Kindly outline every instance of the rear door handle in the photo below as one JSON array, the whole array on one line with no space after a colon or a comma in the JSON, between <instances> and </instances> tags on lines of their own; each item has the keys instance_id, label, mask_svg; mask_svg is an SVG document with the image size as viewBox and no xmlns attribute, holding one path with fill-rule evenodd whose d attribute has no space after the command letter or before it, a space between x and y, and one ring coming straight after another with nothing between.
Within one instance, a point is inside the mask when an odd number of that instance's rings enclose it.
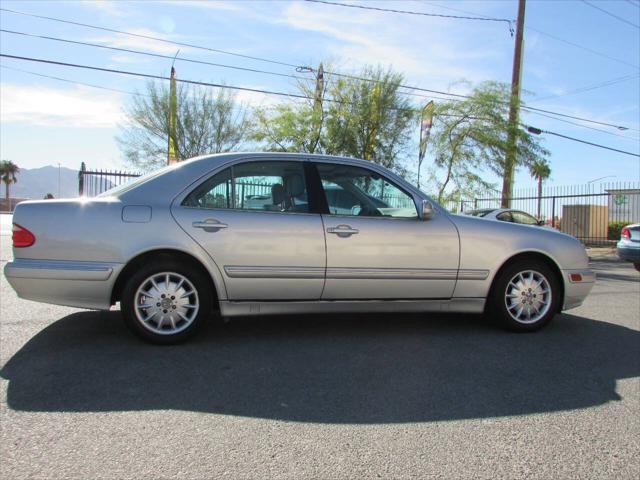
<instances>
[{"instance_id":1,"label":"rear door handle","mask_svg":"<svg viewBox=\"0 0 640 480\"><path fill-rule=\"evenodd\" d=\"M196 221L192 223L192 227L204 229L206 231L211 232L216 231L220 229L228 228L228 224L218 222L217 220L209 219L203 221Z\"/></svg>"},{"instance_id":2,"label":"rear door handle","mask_svg":"<svg viewBox=\"0 0 640 480\"><path fill-rule=\"evenodd\" d=\"M345 238L355 234L359 234L359 230L352 227L348 225L339 225L335 227L331 227L327 228L327 233L335 234L340 237Z\"/></svg>"}]
</instances>

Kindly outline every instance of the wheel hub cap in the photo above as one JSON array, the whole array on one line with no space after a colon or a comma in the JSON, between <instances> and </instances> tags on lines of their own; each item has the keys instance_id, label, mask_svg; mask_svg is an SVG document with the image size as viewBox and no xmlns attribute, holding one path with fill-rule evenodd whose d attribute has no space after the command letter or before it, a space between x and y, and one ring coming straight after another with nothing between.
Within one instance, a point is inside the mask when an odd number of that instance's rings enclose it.
<instances>
[{"instance_id":1,"label":"wheel hub cap","mask_svg":"<svg viewBox=\"0 0 640 480\"><path fill-rule=\"evenodd\" d=\"M192 283L183 275L173 272L162 272L151 276L141 283L135 297L135 309L136 315L143 327L155 333L165 335L176 334L190 326L196 317L199 309L198 293Z\"/></svg>"},{"instance_id":2,"label":"wheel hub cap","mask_svg":"<svg viewBox=\"0 0 640 480\"><path fill-rule=\"evenodd\" d=\"M541 319L549 310L552 300L552 294L550 285L545 276L538 272L531 270L518 273L511 279L507 286L505 293L505 305L510 316L515 320L521 323L533 323Z\"/></svg>"}]
</instances>

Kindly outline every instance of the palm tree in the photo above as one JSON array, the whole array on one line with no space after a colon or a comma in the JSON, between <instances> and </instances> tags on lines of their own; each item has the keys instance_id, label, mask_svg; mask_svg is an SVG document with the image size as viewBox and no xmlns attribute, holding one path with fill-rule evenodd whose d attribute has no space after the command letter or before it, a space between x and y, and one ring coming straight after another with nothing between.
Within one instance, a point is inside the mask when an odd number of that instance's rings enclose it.
<instances>
[{"instance_id":1,"label":"palm tree","mask_svg":"<svg viewBox=\"0 0 640 480\"><path fill-rule=\"evenodd\" d=\"M539 220L541 216L541 204L542 188L542 184L544 180L548 179L551 173L551 169L549 164L546 160L542 159L538 159L533 163L529 166L529 170L532 177L537 180L538 184L538 199L537 216Z\"/></svg>"},{"instance_id":2,"label":"palm tree","mask_svg":"<svg viewBox=\"0 0 640 480\"><path fill-rule=\"evenodd\" d=\"M19 172L20 168L15 164L11 161L7 160L2 160L0 163L0 180L6 185L5 190L5 196L7 200L7 205L10 209L9 201L10 195L10 183L17 183L17 175Z\"/></svg>"}]
</instances>

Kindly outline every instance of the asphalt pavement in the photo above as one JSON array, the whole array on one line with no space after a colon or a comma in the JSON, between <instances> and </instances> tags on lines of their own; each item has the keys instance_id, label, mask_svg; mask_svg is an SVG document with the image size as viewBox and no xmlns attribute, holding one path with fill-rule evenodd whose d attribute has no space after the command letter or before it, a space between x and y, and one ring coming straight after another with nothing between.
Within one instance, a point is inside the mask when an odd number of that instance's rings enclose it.
<instances>
[{"instance_id":1,"label":"asphalt pavement","mask_svg":"<svg viewBox=\"0 0 640 480\"><path fill-rule=\"evenodd\" d=\"M0 455L1 478L348 478L640 478L640 276L631 266L604 255L593 262L599 280L584 306L557 317L545 330L531 335L503 332L481 317L454 315L305 316L243 319L208 327L194 341L180 346L158 347L138 342L124 327L117 312L97 312L46 305L18 299L2 275L0 279ZM9 237L1 236L1 267L10 258Z\"/></svg>"}]
</instances>

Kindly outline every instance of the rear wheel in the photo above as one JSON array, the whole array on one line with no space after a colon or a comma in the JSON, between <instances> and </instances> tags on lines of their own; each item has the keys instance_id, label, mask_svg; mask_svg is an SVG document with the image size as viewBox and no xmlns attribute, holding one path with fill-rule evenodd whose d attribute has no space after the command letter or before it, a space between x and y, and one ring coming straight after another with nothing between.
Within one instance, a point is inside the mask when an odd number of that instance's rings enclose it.
<instances>
[{"instance_id":1,"label":"rear wheel","mask_svg":"<svg viewBox=\"0 0 640 480\"><path fill-rule=\"evenodd\" d=\"M121 309L125 323L130 330L144 340L158 344L169 344L178 343L187 339L199 328L204 318L212 312L212 293L209 289L209 282L200 270L184 263L168 259L143 266L129 278L124 287L121 304Z\"/></svg>"},{"instance_id":2,"label":"rear wheel","mask_svg":"<svg viewBox=\"0 0 640 480\"><path fill-rule=\"evenodd\" d=\"M557 277L553 271L544 263L537 261L520 261L506 267L496 278L489 301L489 313L506 328L516 331L524 332L538 330L547 324L555 315L558 310L560 299L560 289Z\"/></svg>"},{"instance_id":3,"label":"rear wheel","mask_svg":"<svg viewBox=\"0 0 640 480\"><path fill-rule=\"evenodd\" d=\"M636 262L638 263L635 263L633 264L635 268L639 273L640 271L640 263Z\"/></svg>"}]
</instances>

